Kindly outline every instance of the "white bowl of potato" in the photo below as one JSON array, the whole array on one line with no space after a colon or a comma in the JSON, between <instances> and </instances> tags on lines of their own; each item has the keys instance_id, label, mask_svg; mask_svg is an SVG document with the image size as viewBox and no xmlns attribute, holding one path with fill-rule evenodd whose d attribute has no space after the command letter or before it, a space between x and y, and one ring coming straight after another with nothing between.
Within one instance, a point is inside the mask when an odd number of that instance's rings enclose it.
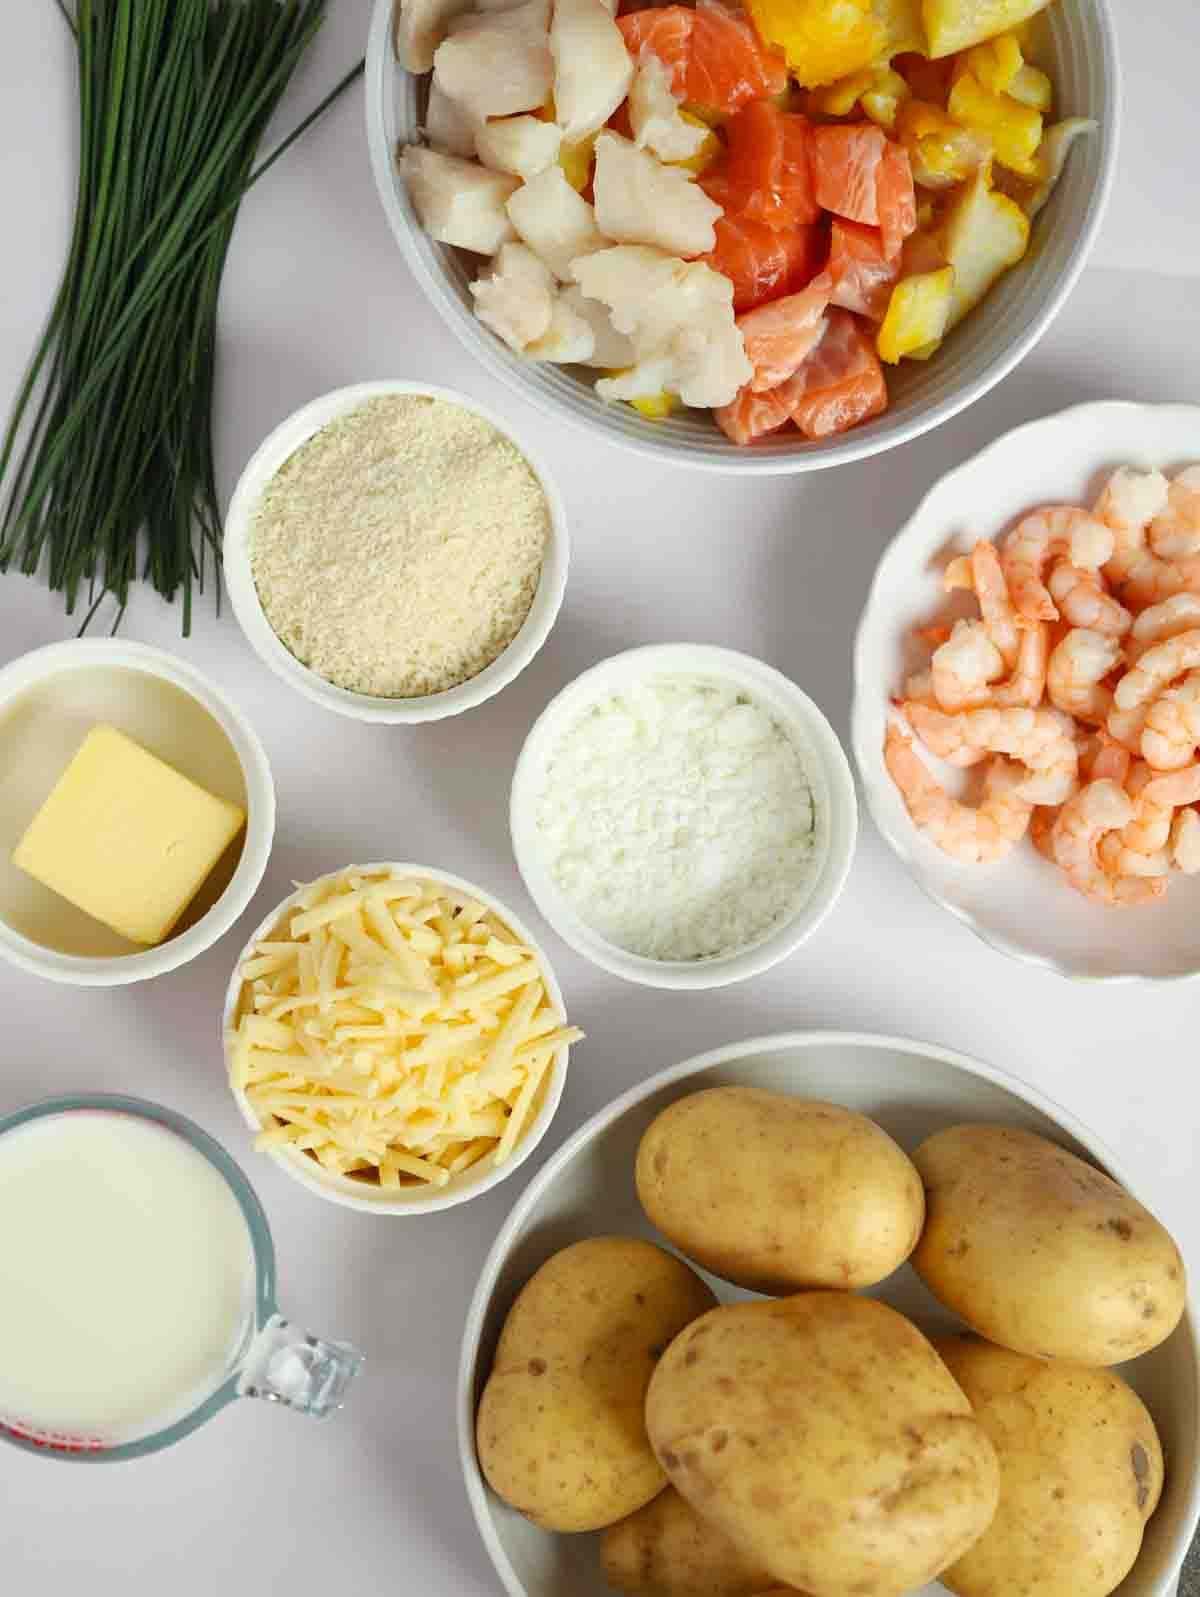
<instances>
[{"instance_id":1,"label":"white bowl of potato","mask_svg":"<svg viewBox=\"0 0 1200 1597\"><path fill-rule=\"evenodd\" d=\"M465 1324L458 1394L459 1445L469 1498L490 1558L509 1597L686 1597L744 1597L803 1589L819 1597L1037 1590L1039 1597L1168 1597L1200 1513L1200 1364L1180 1258L1165 1230L1134 1199L1112 1155L1063 1109L1001 1071L929 1044L859 1034L795 1033L723 1047L658 1074L591 1118L537 1175L511 1213L488 1258ZM1117 1375L1107 1363L1143 1348Z\"/></svg>"}]
</instances>

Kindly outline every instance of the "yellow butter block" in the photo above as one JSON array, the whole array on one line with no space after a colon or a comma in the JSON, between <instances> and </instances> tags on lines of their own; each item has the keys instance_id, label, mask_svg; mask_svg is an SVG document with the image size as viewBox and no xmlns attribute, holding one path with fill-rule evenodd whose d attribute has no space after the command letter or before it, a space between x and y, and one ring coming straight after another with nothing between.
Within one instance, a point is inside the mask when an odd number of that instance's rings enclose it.
<instances>
[{"instance_id":1,"label":"yellow butter block","mask_svg":"<svg viewBox=\"0 0 1200 1597\"><path fill-rule=\"evenodd\" d=\"M168 935L220 857L245 824L245 813L239 806L212 795L110 725L98 725L90 731L13 852L13 864L132 942L155 945Z\"/></svg>"}]
</instances>

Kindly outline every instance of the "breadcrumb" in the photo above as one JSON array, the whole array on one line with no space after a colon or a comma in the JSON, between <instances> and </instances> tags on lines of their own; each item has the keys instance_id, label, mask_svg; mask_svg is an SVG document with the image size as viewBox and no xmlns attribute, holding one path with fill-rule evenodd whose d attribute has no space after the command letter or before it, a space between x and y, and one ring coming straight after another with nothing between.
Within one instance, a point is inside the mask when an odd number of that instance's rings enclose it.
<instances>
[{"instance_id":1,"label":"breadcrumb","mask_svg":"<svg viewBox=\"0 0 1200 1597\"><path fill-rule=\"evenodd\" d=\"M550 509L535 473L516 447L483 418L439 398L392 394L372 399L320 430L291 456L269 482L255 516L250 539L251 571L267 620L291 654L326 680L351 692L392 698L418 697L447 690L477 675L498 657L521 629L535 596L550 531Z\"/></svg>"}]
</instances>

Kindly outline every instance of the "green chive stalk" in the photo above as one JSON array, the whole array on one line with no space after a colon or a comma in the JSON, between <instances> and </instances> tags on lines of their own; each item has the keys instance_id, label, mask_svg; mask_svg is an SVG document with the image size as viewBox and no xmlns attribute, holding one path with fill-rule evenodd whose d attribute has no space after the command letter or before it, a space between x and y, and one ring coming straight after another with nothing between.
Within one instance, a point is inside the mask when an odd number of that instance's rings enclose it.
<instances>
[{"instance_id":1,"label":"green chive stalk","mask_svg":"<svg viewBox=\"0 0 1200 1597\"><path fill-rule=\"evenodd\" d=\"M139 571L168 602L182 596L182 632L190 633L193 590L203 590L210 556L218 570L222 525L215 478L212 429L217 309L225 261L242 196L362 71L360 62L266 160L254 166L259 140L323 18L327 0L76 0L75 10L56 0L75 37L79 75L79 170L74 224L63 277L0 446L0 569L35 574L44 563L51 588L64 592L68 615L86 597L85 628L106 593L116 598L118 624Z\"/></svg>"}]
</instances>

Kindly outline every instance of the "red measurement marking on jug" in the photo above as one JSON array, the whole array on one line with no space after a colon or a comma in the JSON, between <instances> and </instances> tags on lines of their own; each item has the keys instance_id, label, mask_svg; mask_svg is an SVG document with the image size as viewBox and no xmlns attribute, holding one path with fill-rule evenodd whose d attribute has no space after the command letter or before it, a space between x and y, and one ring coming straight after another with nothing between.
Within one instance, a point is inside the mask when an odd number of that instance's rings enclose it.
<instances>
[{"instance_id":1,"label":"red measurement marking on jug","mask_svg":"<svg viewBox=\"0 0 1200 1597\"><path fill-rule=\"evenodd\" d=\"M77 1436L64 1433L30 1429L16 1423L0 1420L0 1431L48 1451L72 1453L96 1452L105 1450L107 1444L99 1438Z\"/></svg>"}]
</instances>

